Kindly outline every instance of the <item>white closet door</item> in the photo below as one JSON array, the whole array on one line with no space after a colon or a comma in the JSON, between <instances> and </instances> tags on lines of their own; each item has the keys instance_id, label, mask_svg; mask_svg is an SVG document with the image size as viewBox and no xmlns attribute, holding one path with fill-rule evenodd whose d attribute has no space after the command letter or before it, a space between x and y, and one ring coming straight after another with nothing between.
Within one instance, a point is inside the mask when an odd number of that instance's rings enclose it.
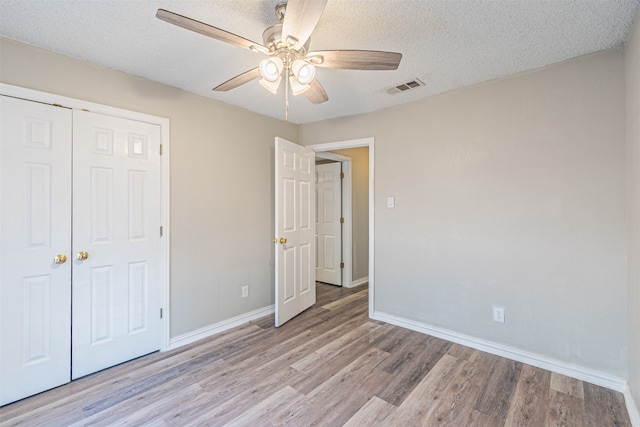
<instances>
[{"instance_id":1,"label":"white closet door","mask_svg":"<svg viewBox=\"0 0 640 427\"><path fill-rule=\"evenodd\" d=\"M74 111L73 230L73 297L72 378L74 379L160 349L160 127L156 125L82 111ZM88 254L86 260L77 259L82 252Z\"/></svg>"},{"instance_id":2,"label":"white closet door","mask_svg":"<svg viewBox=\"0 0 640 427\"><path fill-rule=\"evenodd\" d=\"M0 191L1 195L0 216L0 406L68 382L70 378L71 248L71 168L72 112L67 109L8 97L0 95ZM65 263L60 256L56 264L53 259L59 255L68 257Z\"/></svg>"}]
</instances>

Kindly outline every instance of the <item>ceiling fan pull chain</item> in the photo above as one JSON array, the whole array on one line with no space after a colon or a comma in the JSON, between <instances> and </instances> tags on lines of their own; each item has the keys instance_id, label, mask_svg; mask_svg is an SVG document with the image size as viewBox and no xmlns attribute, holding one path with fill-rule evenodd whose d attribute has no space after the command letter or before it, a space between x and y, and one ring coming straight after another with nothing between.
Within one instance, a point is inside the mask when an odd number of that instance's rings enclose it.
<instances>
[{"instance_id":1,"label":"ceiling fan pull chain","mask_svg":"<svg viewBox=\"0 0 640 427\"><path fill-rule=\"evenodd\" d=\"M288 121L289 99L289 78L288 73L289 75L289 71L288 69L284 70L286 71L287 76L285 76L285 121Z\"/></svg>"}]
</instances>

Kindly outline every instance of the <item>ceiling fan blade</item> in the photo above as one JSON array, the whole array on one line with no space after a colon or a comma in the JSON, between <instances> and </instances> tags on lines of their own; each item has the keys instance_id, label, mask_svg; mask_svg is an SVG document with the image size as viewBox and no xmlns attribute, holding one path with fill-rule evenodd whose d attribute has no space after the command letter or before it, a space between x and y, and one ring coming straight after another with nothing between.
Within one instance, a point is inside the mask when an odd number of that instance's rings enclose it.
<instances>
[{"instance_id":1,"label":"ceiling fan blade","mask_svg":"<svg viewBox=\"0 0 640 427\"><path fill-rule=\"evenodd\" d=\"M265 47L260 44L221 29L187 17L162 9L158 9L156 17L161 20L204 35L230 44L248 49L250 49L254 46L261 50L268 51Z\"/></svg>"},{"instance_id":2,"label":"ceiling fan blade","mask_svg":"<svg viewBox=\"0 0 640 427\"><path fill-rule=\"evenodd\" d=\"M402 55L401 53L379 51L357 50L331 50L329 51L316 51L307 53L307 58L315 56L321 56L325 59L322 63L318 64L311 60L316 66L321 67L358 70L394 70L398 68Z\"/></svg>"},{"instance_id":3,"label":"ceiling fan blade","mask_svg":"<svg viewBox=\"0 0 640 427\"><path fill-rule=\"evenodd\" d=\"M261 76L259 68L255 68L239 75L219 85L212 90L215 91L227 91L233 89Z\"/></svg>"},{"instance_id":4,"label":"ceiling fan blade","mask_svg":"<svg viewBox=\"0 0 640 427\"><path fill-rule=\"evenodd\" d=\"M297 50L301 48L306 42L315 28L325 7L328 0L289 0L286 7L282 30L282 40L286 41L290 35L299 41L292 47Z\"/></svg>"},{"instance_id":5,"label":"ceiling fan blade","mask_svg":"<svg viewBox=\"0 0 640 427\"><path fill-rule=\"evenodd\" d=\"M314 104L320 104L329 100L328 96L326 92L320 83L315 79L310 82L310 88L303 93L308 100Z\"/></svg>"}]
</instances>

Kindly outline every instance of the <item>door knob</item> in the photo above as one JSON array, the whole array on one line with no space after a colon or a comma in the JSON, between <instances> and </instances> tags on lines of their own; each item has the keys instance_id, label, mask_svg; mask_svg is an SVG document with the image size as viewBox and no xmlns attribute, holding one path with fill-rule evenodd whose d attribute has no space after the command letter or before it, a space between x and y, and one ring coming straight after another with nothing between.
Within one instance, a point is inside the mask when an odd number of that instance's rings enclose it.
<instances>
[{"instance_id":1,"label":"door knob","mask_svg":"<svg viewBox=\"0 0 640 427\"><path fill-rule=\"evenodd\" d=\"M82 261L87 260L89 256L88 252L84 251L80 251L77 255L77 260Z\"/></svg>"},{"instance_id":2,"label":"door knob","mask_svg":"<svg viewBox=\"0 0 640 427\"><path fill-rule=\"evenodd\" d=\"M59 254L55 256L53 261L54 261L55 264L63 264L65 263L67 259L66 255L62 254Z\"/></svg>"},{"instance_id":3,"label":"door knob","mask_svg":"<svg viewBox=\"0 0 640 427\"><path fill-rule=\"evenodd\" d=\"M282 237L279 240L280 243L283 244L287 243L287 239Z\"/></svg>"}]
</instances>

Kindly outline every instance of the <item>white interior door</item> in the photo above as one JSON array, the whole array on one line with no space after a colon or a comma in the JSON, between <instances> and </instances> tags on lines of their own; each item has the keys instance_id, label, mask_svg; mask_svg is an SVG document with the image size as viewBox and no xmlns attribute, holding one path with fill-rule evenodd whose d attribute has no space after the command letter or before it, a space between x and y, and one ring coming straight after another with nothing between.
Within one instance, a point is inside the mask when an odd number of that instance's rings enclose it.
<instances>
[{"instance_id":1,"label":"white interior door","mask_svg":"<svg viewBox=\"0 0 640 427\"><path fill-rule=\"evenodd\" d=\"M71 316L71 171L72 115L69 109L7 97L0 95L0 261L0 406L8 403L69 382ZM53 259L58 255L69 257L64 263L61 256L56 264Z\"/></svg>"},{"instance_id":2,"label":"white interior door","mask_svg":"<svg viewBox=\"0 0 640 427\"><path fill-rule=\"evenodd\" d=\"M341 162L333 162L324 164L316 165L316 230L315 234L316 244L316 280L322 282L340 286L342 276L341 263L342 259L341 254L342 241L341 234L342 230L341 217Z\"/></svg>"},{"instance_id":3,"label":"white interior door","mask_svg":"<svg viewBox=\"0 0 640 427\"><path fill-rule=\"evenodd\" d=\"M315 217L315 199L314 195L315 169L315 154L311 149L303 147L280 138L275 138L275 228L276 232L275 251L275 303L275 325L280 326L315 303L316 294L314 261L315 257Z\"/></svg>"},{"instance_id":4,"label":"white interior door","mask_svg":"<svg viewBox=\"0 0 640 427\"><path fill-rule=\"evenodd\" d=\"M160 349L160 127L156 125L83 111L74 110L73 229L73 295L72 378L74 379ZM77 259L82 251L89 255L85 261Z\"/></svg>"}]
</instances>

